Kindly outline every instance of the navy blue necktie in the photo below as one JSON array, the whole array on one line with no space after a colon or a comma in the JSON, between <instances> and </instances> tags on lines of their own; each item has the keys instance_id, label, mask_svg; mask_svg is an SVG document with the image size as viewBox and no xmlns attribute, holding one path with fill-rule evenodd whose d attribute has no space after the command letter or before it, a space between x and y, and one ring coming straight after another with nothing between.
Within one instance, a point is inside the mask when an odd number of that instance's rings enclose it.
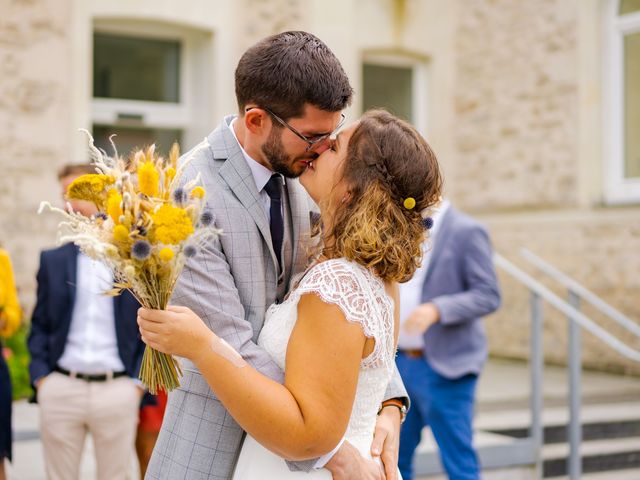
<instances>
[{"instance_id":1,"label":"navy blue necktie","mask_svg":"<svg viewBox=\"0 0 640 480\"><path fill-rule=\"evenodd\" d=\"M282 268L281 254L284 232L284 225L282 213L282 177L278 174L273 174L267 183L264 188L270 198L270 228L272 244L281 270Z\"/></svg>"}]
</instances>

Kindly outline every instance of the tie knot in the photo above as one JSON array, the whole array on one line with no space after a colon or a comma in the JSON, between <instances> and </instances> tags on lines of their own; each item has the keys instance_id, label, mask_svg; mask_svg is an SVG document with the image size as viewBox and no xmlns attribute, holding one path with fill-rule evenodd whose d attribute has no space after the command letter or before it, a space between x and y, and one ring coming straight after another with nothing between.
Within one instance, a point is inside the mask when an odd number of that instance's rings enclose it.
<instances>
[{"instance_id":1,"label":"tie knot","mask_svg":"<svg viewBox=\"0 0 640 480\"><path fill-rule=\"evenodd\" d=\"M281 200L281 190L282 180L280 174L273 174L267 183L264 188L271 200Z\"/></svg>"}]
</instances>

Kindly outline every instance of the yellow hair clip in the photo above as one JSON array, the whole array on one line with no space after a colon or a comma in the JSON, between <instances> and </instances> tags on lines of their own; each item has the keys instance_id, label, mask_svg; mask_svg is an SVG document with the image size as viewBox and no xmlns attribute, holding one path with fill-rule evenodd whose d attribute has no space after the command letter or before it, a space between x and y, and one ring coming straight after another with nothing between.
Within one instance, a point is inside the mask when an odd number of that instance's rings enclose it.
<instances>
[{"instance_id":1,"label":"yellow hair clip","mask_svg":"<svg viewBox=\"0 0 640 480\"><path fill-rule=\"evenodd\" d=\"M404 200L403 204L406 209L411 210L416 206L416 202L414 198L410 197L409 197Z\"/></svg>"}]
</instances>

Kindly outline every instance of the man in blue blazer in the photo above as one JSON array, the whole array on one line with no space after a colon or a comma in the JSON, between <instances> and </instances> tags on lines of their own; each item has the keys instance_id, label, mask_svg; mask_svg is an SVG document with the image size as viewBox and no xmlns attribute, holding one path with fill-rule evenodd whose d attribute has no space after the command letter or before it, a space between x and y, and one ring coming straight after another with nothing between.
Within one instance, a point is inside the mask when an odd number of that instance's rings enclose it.
<instances>
[{"instance_id":1,"label":"man in blue blazer","mask_svg":"<svg viewBox=\"0 0 640 480\"><path fill-rule=\"evenodd\" d=\"M449 478L457 480L480 479L480 467L472 443L472 424L476 382L487 356L487 344L481 318L497 310L500 303L500 293L492 259L492 249L487 230L477 222L452 207L447 200L443 200L433 218L430 240L425 243L425 252L422 264L410 282L401 285L401 327L397 364L412 403L401 433L399 465L404 480L413 480L413 458L415 450L420 442L422 429L429 424L439 448L441 460Z\"/></svg>"},{"instance_id":2,"label":"man in blue blazer","mask_svg":"<svg viewBox=\"0 0 640 480\"><path fill-rule=\"evenodd\" d=\"M82 452L87 430L91 432L96 452L97 478L125 478L128 472L143 390L137 380L144 349L137 327L137 311L139 304L128 291L117 297L104 296L104 292L112 287L112 274L106 266L87 257L72 243L42 252L37 277L37 302L33 313L28 345L31 355L30 376L40 407L40 427L47 474L50 479L78 479ZM61 172L60 177L64 192L70 182L80 174L94 171L89 165L69 166ZM95 206L82 202L74 202L71 208L86 215L95 213Z\"/></svg>"}]
</instances>

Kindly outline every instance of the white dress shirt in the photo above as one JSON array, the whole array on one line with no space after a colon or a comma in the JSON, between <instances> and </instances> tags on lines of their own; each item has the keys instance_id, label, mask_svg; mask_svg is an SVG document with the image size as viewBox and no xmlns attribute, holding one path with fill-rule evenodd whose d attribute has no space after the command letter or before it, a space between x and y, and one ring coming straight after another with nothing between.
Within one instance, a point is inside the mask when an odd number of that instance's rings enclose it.
<instances>
[{"instance_id":1,"label":"white dress shirt","mask_svg":"<svg viewBox=\"0 0 640 480\"><path fill-rule=\"evenodd\" d=\"M450 202L445 199L440 204L433 216L433 226L430 230L429 237L423 244L423 257L421 265L416 271L412 279L405 283L400 284L400 331L398 341L398 349L405 350L422 349L424 346L423 334L411 334L406 332L403 327L406 320L416 307L422 304L422 294L423 286L428 270L432 250L431 246L434 244L441 220L447 210L450 206Z\"/></svg>"},{"instance_id":2,"label":"white dress shirt","mask_svg":"<svg viewBox=\"0 0 640 480\"><path fill-rule=\"evenodd\" d=\"M116 335L113 297L104 295L104 292L112 288L113 284L113 277L109 268L102 263L93 260L80 252L77 259L76 291L70 327L64 351L58 362L59 366L69 371L86 374L101 374L109 371L118 372L124 371L125 367L119 355Z\"/></svg>"}]
</instances>

